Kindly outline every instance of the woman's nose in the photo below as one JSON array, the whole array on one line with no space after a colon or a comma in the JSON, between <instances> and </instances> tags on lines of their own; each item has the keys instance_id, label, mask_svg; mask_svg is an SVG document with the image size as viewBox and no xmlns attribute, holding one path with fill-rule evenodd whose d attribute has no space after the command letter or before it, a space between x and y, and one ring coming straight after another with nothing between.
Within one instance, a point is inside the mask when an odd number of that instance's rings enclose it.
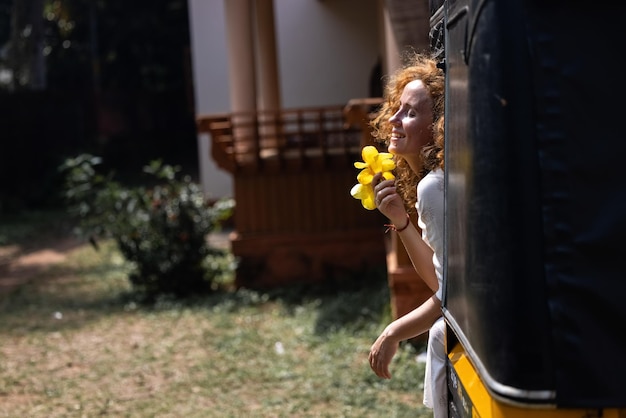
<instances>
[{"instance_id":1,"label":"woman's nose","mask_svg":"<svg viewBox=\"0 0 626 418\"><path fill-rule=\"evenodd\" d=\"M392 125L396 125L400 122L399 121L398 115L399 111L395 113L389 118L389 123L391 123Z\"/></svg>"}]
</instances>

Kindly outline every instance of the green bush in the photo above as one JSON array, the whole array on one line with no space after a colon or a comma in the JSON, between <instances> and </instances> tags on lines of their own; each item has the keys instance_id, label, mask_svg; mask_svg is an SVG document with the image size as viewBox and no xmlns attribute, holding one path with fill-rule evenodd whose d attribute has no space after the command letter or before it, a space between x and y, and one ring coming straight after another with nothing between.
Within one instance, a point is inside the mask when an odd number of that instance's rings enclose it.
<instances>
[{"instance_id":1,"label":"green bush","mask_svg":"<svg viewBox=\"0 0 626 418\"><path fill-rule=\"evenodd\" d=\"M227 255L224 250L208 246L207 235L221 226L232 214L235 202L231 199L222 199L212 204L208 203L199 186L186 176L179 180L177 174L180 168L162 164L162 161L153 161L143 169L149 176L149 186L126 187L114 180L112 172L106 175L99 173L96 168L102 163L101 158L83 153L75 158L67 159L59 168L65 175L64 195L71 213L78 217L78 233L88 239L97 248L97 240L104 238L112 238L125 258L133 264L129 278L135 290L149 297L166 294L181 297L208 292L215 289L216 278L224 275L224 269L232 268L232 263L215 263L215 257Z\"/></svg>"}]
</instances>

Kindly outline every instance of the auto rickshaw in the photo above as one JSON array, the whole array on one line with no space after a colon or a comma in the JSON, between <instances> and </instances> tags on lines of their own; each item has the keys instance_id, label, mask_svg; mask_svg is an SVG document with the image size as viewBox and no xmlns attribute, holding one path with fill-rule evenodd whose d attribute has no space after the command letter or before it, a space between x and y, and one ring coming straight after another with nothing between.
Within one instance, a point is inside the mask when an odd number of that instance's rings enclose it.
<instances>
[{"instance_id":1,"label":"auto rickshaw","mask_svg":"<svg viewBox=\"0 0 626 418\"><path fill-rule=\"evenodd\" d=\"M446 74L445 216L446 246L443 313L447 326L449 405L451 417L626 417L626 245L626 126L626 72L622 63L626 46L625 3L604 1L524 0L448 0L431 2L431 41L441 52L441 62Z\"/></svg>"}]
</instances>

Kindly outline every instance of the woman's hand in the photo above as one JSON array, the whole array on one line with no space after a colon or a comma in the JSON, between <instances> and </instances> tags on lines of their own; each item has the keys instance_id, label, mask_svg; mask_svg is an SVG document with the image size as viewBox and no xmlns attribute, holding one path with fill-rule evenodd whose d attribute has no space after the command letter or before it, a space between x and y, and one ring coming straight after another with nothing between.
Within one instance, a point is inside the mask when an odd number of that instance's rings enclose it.
<instances>
[{"instance_id":1,"label":"woman's hand","mask_svg":"<svg viewBox=\"0 0 626 418\"><path fill-rule=\"evenodd\" d=\"M428 331L435 321L442 315L441 310L441 301L434 295L420 305L405 315L391 322L379 336L371 347L368 357L370 366L378 377L390 379L392 374L389 371L389 366L398 349L400 342L417 336L423 334Z\"/></svg>"},{"instance_id":2,"label":"woman's hand","mask_svg":"<svg viewBox=\"0 0 626 418\"><path fill-rule=\"evenodd\" d=\"M396 353L398 348L399 342L388 335L385 330L377 339L371 347L368 358L371 369L375 372L376 375L382 378L389 379L392 377L389 370L389 366L393 357Z\"/></svg>"},{"instance_id":3,"label":"woman's hand","mask_svg":"<svg viewBox=\"0 0 626 418\"><path fill-rule=\"evenodd\" d=\"M384 180L381 173L377 173L373 178L375 201L378 210L390 220L392 224L403 225L406 221L406 210L401 196L397 193L394 180Z\"/></svg>"}]
</instances>

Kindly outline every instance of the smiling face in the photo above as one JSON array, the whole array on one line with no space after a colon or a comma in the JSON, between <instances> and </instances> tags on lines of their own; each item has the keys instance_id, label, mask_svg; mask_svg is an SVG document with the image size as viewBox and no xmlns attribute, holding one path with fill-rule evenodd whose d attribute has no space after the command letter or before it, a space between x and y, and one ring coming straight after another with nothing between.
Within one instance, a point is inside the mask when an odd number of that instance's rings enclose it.
<instances>
[{"instance_id":1,"label":"smiling face","mask_svg":"<svg viewBox=\"0 0 626 418\"><path fill-rule=\"evenodd\" d=\"M419 159L420 152L422 148L432 142L433 138L432 130L433 116L433 103L428 91L421 80L413 80L406 85L400 98L400 106L398 110L389 120L393 128L388 148L389 152L400 156L408 160Z\"/></svg>"}]
</instances>

